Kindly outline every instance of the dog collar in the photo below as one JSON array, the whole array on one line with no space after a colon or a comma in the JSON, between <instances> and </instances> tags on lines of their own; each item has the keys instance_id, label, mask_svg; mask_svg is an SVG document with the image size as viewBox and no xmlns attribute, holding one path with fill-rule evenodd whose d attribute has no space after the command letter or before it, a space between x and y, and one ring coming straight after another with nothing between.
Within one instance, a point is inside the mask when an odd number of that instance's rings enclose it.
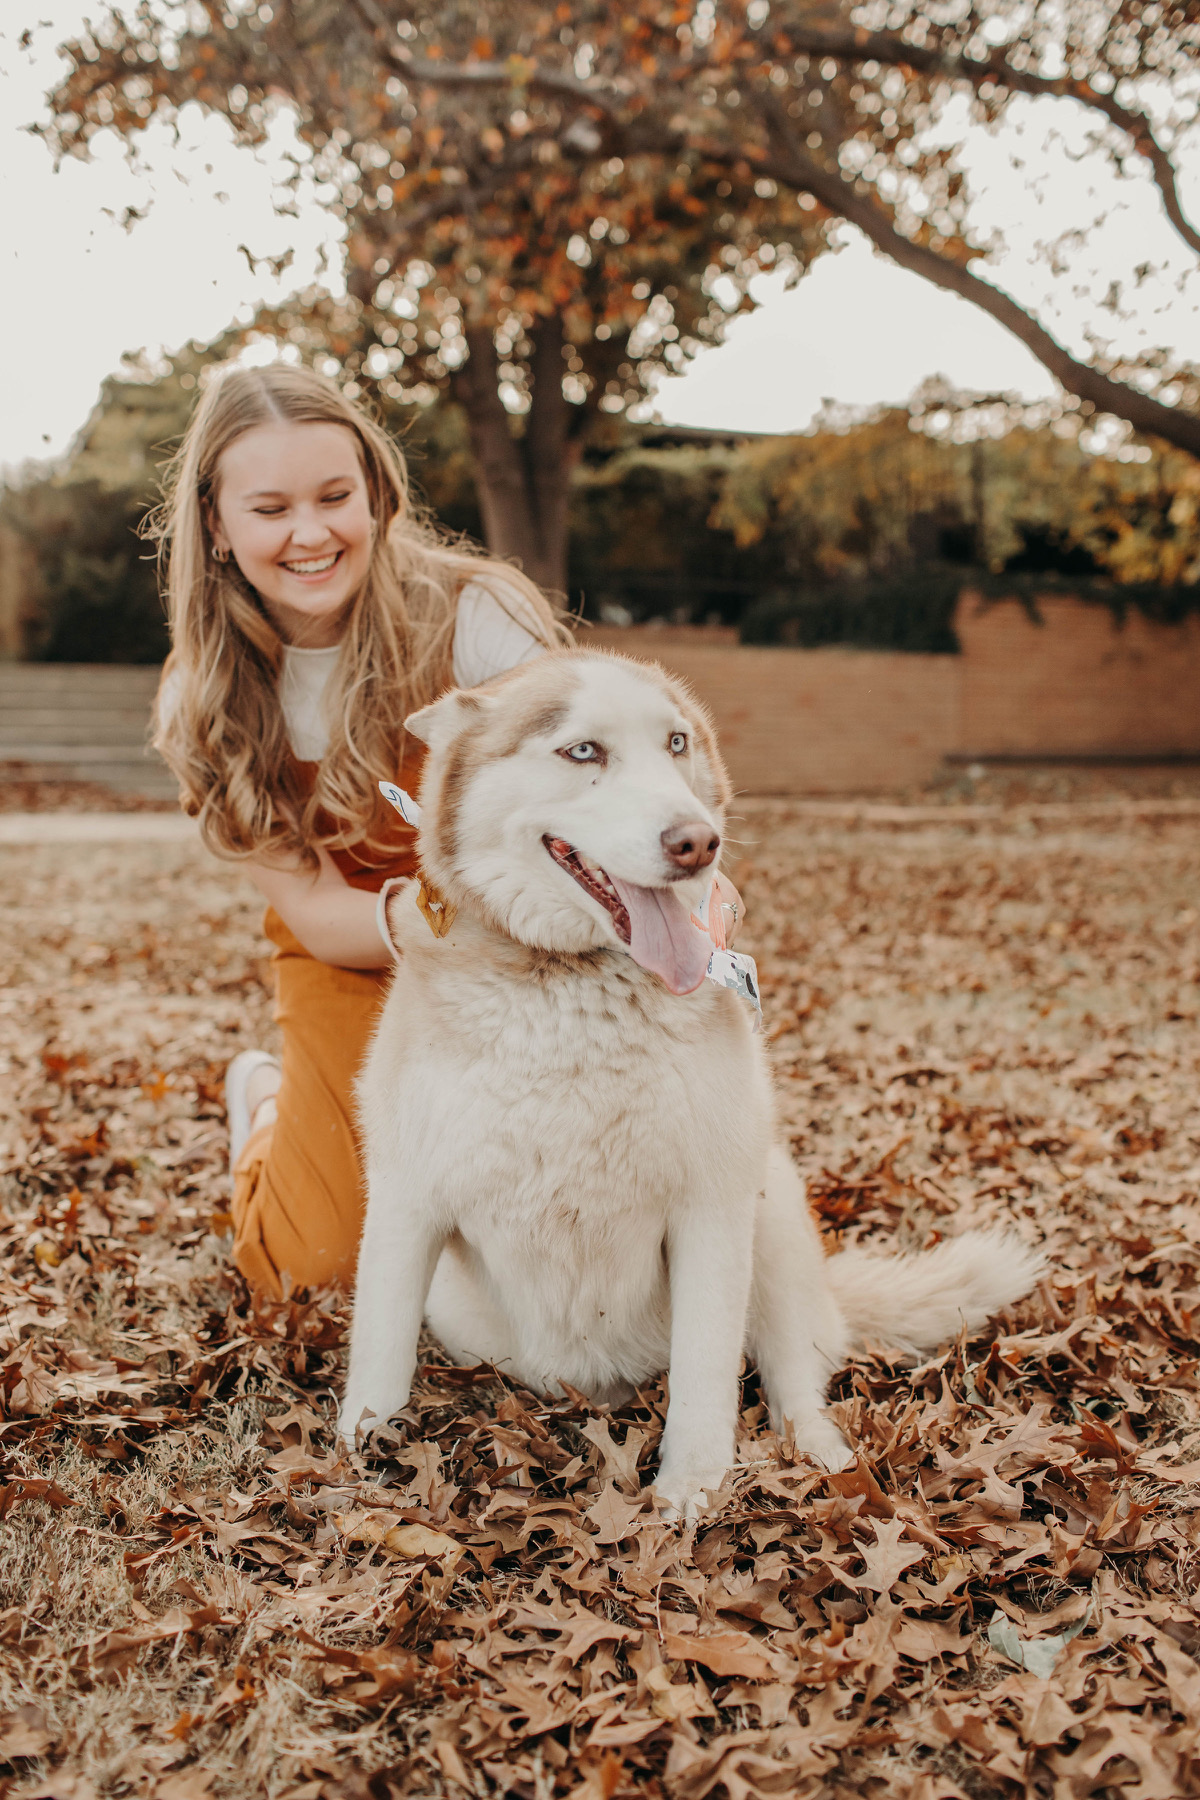
<instances>
[{"instance_id":1,"label":"dog collar","mask_svg":"<svg viewBox=\"0 0 1200 1800\"><path fill-rule=\"evenodd\" d=\"M444 937L450 930L457 915L457 907L449 903L428 877L422 874L416 896L417 905L435 937Z\"/></svg>"},{"instance_id":2,"label":"dog collar","mask_svg":"<svg viewBox=\"0 0 1200 1800\"><path fill-rule=\"evenodd\" d=\"M450 931L459 910L450 903L426 874L422 870L415 900L418 908L435 937L442 938ZM415 830L420 824L421 810L418 804L406 791L394 783L381 781L378 785L382 795L395 809L406 823Z\"/></svg>"}]
</instances>

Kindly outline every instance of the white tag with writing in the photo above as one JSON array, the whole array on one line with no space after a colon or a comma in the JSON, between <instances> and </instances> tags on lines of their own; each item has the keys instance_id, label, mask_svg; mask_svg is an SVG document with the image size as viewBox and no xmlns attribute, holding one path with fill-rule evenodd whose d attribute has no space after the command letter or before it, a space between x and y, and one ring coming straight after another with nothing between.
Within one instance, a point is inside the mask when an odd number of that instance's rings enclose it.
<instances>
[{"instance_id":1,"label":"white tag with writing","mask_svg":"<svg viewBox=\"0 0 1200 1800\"><path fill-rule=\"evenodd\" d=\"M716 984L731 990L752 1005L755 1014L754 1031L762 1031L763 1025L760 994L755 960L748 955L723 949L714 949L707 970L707 978Z\"/></svg>"},{"instance_id":2,"label":"white tag with writing","mask_svg":"<svg viewBox=\"0 0 1200 1800\"><path fill-rule=\"evenodd\" d=\"M419 827L421 815L420 807L405 790L393 783L381 781L377 784L381 793L397 811L408 825L415 829Z\"/></svg>"}]
</instances>

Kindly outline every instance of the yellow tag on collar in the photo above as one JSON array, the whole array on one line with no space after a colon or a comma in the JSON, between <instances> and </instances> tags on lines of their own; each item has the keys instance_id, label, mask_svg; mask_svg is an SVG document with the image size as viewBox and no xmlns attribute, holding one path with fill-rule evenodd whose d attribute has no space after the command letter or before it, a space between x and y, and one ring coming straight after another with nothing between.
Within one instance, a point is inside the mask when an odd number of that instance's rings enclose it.
<instances>
[{"instance_id":1,"label":"yellow tag on collar","mask_svg":"<svg viewBox=\"0 0 1200 1800\"><path fill-rule=\"evenodd\" d=\"M457 915L457 908L449 903L426 877L422 876L416 896L417 905L435 937L441 938L449 932Z\"/></svg>"}]
</instances>

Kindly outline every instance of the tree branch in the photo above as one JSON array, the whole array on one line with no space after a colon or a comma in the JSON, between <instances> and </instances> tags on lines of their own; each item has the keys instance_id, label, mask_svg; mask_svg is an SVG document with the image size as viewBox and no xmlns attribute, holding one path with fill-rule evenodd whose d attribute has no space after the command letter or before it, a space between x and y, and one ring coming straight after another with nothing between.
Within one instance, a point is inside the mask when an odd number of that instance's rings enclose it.
<instances>
[{"instance_id":1,"label":"tree branch","mask_svg":"<svg viewBox=\"0 0 1200 1800\"><path fill-rule=\"evenodd\" d=\"M815 27L772 26L768 28L774 36L785 35L792 51L858 62L872 61L951 79L965 80L976 88L988 81L1034 97L1072 98L1100 113L1132 138L1136 151L1147 159L1170 221L1189 248L1200 255L1200 234L1183 213L1173 162L1154 136L1151 120L1141 111L1120 105L1114 96L1097 91L1088 81L1071 77L1051 78L1013 67L999 50L981 62L957 53L910 44L892 34L850 29L838 30Z\"/></svg>"},{"instance_id":2,"label":"tree branch","mask_svg":"<svg viewBox=\"0 0 1200 1800\"><path fill-rule=\"evenodd\" d=\"M655 117L655 108L640 112L635 120L622 119L619 97L521 58L518 72L510 62L445 63L437 59L417 59L382 42L387 30L375 0L351 0L388 62L411 79L449 85L522 85L570 98L605 113L615 149L633 134L662 154L690 150L724 167L743 162L797 190L810 192L829 212L858 226L884 255L944 290L958 293L1014 333L1067 390L1098 409L1126 419L1137 431L1157 436L1200 458L1200 419L1143 393L1076 358L1010 295L972 273L967 267L902 234L876 195L857 192L853 181L814 159L802 144L777 94L758 88L757 105L767 131L768 149L703 140ZM1000 54L981 62L910 44L888 33L810 28L787 30L792 49L859 61L880 61L978 85L987 79L1033 95L1071 96L1099 111L1132 136L1140 152L1148 157L1171 221L1190 246L1200 251L1200 238L1182 214L1170 160L1154 140L1148 119L1075 79L1056 81L1009 67ZM462 207L464 195L440 195L397 224L401 233L432 216ZM496 186L509 172L496 171Z\"/></svg>"},{"instance_id":3,"label":"tree branch","mask_svg":"<svg viewBox=\"0 0 1200 1800\"><path fill-rule=\"evenodd\" d=\"M513 152L500 163L491 165L464 185L442 187L437 193L403 213L373 215L380 225L390 217L391 229L385 235L399 243L423 225L448 214L471 211L495 197L507 182L527 169L532 159L530 143L524 142L513 147Z\"/></svg>"},{"instance_id":4,"label":"tree branch","mask_svg":"<svg viewBox=\"0 0 1200 1800\"><path fill-rule=\"evenodd\" d=\"M567 98L595 108L607 116L615 116L619 103L619 97L559 71L547 69L524 58L514 58L507 62L485 61L458 64L409 56L401 51L393 54L394 65L407 73L410 79L436 85L524 87L530 90Z\"/></svg>"},{"instance_id":5,"label":"tree branch","mask_svg":"<svg viewBox=\"0 0 1200 1800\"><path fill-rule=\"evenodd\" d=\"M410 80L439 86L518 87L567 98L595 108L607 116L615 116L621 97L559 70L548 69L526 57L516 56L504 61L472 61L466 64L416 56L387 42L386 23L373 0L350 0L371 29L381 56L400 74Z\"/></svg>"},{"instance_id":6,"label":"tree branch","mask_svg":"<svg viewBox=\"0 0 1200 1800\"><path fill-rule=\"evenodd\" d=\"M1126 419L1136 430L1159 437L1200 458L1200 417L1185 413L1108 376L1078 360L1010 296L929 247L906 239L874 196L856 193L852 182L816 162L798 142L786 114L774 95L761 95L759 105L769 132L770 148L764 157L742 150L739 155L790 187L811 193L829 211L858 226L885 255L943 289L960 294L1009 329L1068 390L1101 410Z\"/></svg>"}]
</instances>

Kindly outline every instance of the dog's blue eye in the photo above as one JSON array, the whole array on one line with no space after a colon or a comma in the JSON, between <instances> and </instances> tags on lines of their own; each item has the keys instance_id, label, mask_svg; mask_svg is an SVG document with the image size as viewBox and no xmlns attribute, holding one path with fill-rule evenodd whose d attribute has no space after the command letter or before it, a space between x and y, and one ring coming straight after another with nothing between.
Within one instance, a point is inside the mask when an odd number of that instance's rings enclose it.
<instances>
[{"instance_id":1,"label":"dog's blue eye","mask_svg":"<svg viewBox=\"0 0 1200 1800\"><path fill-rule=\"evenodd\" d=\"M600 754L599 747L595 742L585 741L568 747L565 751L565 755L572 760L579 762L593 761L598 760Z\"/></svg>"},{"instance_id":2,"label":"dog's blue eye","mask_svg":"<svg viewBox=\"0 0 1200 1800\"><path fill-rule=\"evenodd\" d=\"M669 742L669 747L672 754L679 755L686 753L688 746L687 734L676 732L671 735Z\"/></svg>"}]
</instances>

